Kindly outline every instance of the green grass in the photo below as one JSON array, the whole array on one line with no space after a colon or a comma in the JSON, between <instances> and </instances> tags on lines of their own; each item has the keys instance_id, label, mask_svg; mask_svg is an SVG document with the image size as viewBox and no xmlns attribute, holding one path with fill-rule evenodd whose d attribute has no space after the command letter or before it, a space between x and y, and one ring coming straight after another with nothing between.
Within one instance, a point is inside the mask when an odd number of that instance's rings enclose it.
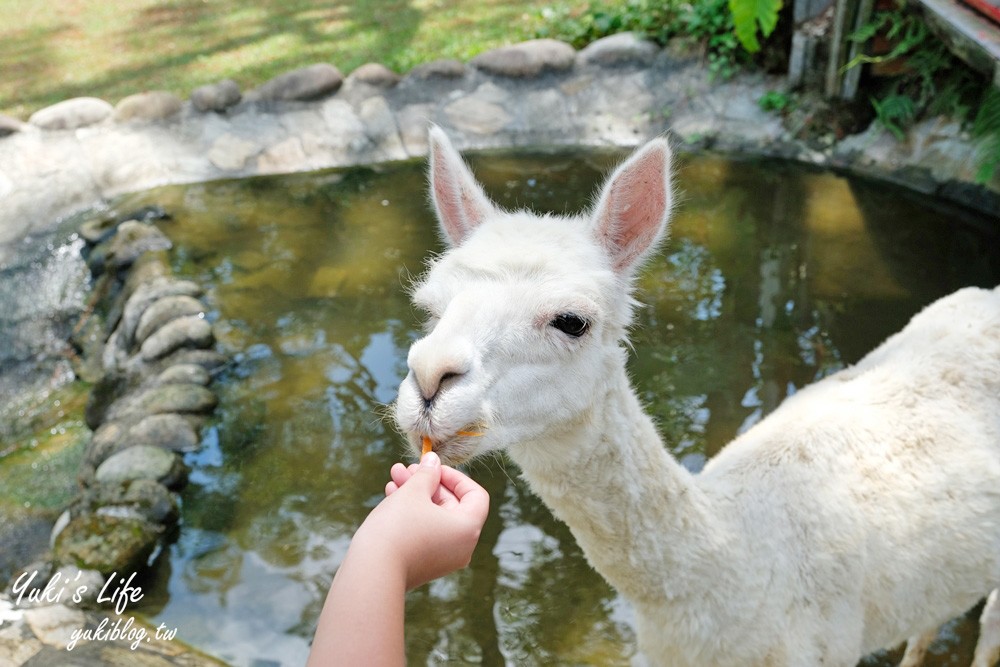
<instances>
[{"instance_id":1,"label":"green grass","mask_svg":"<svg viewBox=\"0 0 1000 667\"><path fill-rule=\"evenodd\" d=\"M540 5L524 1L494 0L467 2L452 0L360 0L356 2L307 0L97 0L0 0L0 113L25 119L38 108L75 96L96 96L113 103L125 96L146 90L164 89L186 98L194 87L229 77L247 90L280 73L316 62L334 63L345 75L365 62L380 62L399 72L436 58L468 59L481 51L533 37L542 24Z\"/></svg>"}]
</instances>

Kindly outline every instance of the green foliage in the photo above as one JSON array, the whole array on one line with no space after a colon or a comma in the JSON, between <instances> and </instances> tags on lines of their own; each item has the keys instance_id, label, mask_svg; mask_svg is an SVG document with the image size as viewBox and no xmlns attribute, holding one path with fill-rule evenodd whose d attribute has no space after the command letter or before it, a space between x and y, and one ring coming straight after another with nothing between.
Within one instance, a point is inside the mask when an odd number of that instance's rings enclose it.
<instances>
[{"instance_id":1,"label":"green foliage","mask_svg":"<svg viewBox=\"0 0 1000 667\"><path fill-rule=\"evenodd\" d=\"M793 100L790 94L784 91L772 90L763 94L758 100L758 104L762 110L782 112L789 110L793 107Z\"/></svg>"},{"instance_id":2,"label":"green foliage","mask_svg":"<svg viewBox=\"0 0 1000 667\"><path fill-rule=\"evenodd\" d=\"M545 24L537 30L537 37L555 37L572 44L576 48L580 48L600 38L620 32L633 31L664 45L673 35L672 25L677 13L675 6L669 2L650 0L625 0L625 2L613 5L594 3L583 9L564 4L548 5L540 11Z\"/></svg>"},{"instance_id":3,"label":"green foliage","mask_svg":"<svg viewBox=\"0 0 1000 667\"><path fill-rule=\"evenodd\" d=\"M1000 168L1000 89L991 86L986 93L973 122L972 132L974 136L982 140L979 157L980 161L976 177L979 182L987 182Z\"/></svg>"},{"instance_id":4,"label":"green foliage","mask_svg":"<svg viewBox=\"0 0 1000 667\"><path fill-rule=\"evenodd\" d=\"M729 9L730 5L726 0L702 0L690 7L678 20L678 32L704 42L706 47L709 71L722 78L727 78L735 74L740 63L746 60L745 55L740 49L740 45L735 32L734 18Z\"/></svg>"},{"instance_id":5,"label":"green foliage","mask_svg":"<svg viewBox=\"0 0 1000 667\"><path fill-rule=\"evenodd\" d=\"M919 15L910 11L901 3L892 8L876 12L871 20L850 36L851 41L864 44L880 33L893 45L887 53L878 55L859 55L846 65L845 69L866 64L902 64L902 74L879 86L870 98L878 122L901 140L907 128L919 119L931 116L945 115L967 123L977 108L972 132L984 140L977 179L986 181L1000 165L1000 96L984 79L951 54L945 44L936 38Z\"/></svg>"},{"instance_id":6,"label":"green foliage","mask_svg":"<svg viewBox=\"0 0 1000 667\"><path fill-rule=\"evenodd\" d=\"M676 37L696 40L704 46L709 69L714 75L725 78L733 75L746 56L740 49L728 0L696 0L690 4L676 0L626 0L617 4L611 4L594 2L584 9L563 4L551 5L542 10L543 27L536 32L538 37L556 37L580 48L595 40L618 32L632 31L663 46Z\"/></svg>"},{"instance_id":7,"label":"green foliage","mask_svg":"<svg viewBox=\"0 0 1000 667\"><path fill-rule=\"evenodd\" d=\"M760 50L760 44L757 37L758 28L765 38L771 35L776 26L782 4L782 0L729 0L729 7L733 17L735 33L743 47L750 53L754 53Z\"/></svg>"},{"instance_id":8,"label":"green foliage","mask_svg":"<svg viewBox=\"0 0 1000 667\"><path fill-rule=\"evenodd\" d=\"M914 100L907 95L895 94L890 94L881 99L871 97L871 102L875 111L877 120L898 139L903 140L905 133L905 128L909 127L917 117L917 109Z\"/></svg>"}]
</instances>

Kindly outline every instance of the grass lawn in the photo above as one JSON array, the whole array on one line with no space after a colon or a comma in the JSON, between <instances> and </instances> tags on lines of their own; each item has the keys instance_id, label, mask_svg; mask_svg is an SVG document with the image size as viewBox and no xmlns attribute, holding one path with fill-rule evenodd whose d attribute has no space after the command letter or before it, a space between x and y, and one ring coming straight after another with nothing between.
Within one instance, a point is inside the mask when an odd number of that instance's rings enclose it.
<instances>
[{"instance_id":1,"label":"grass lawn","mask_svg":"<svg viewBox=\"0 0 1000 667\"><path fill-rule=\"evenodd\" d=\"M519 0L460 1L456 0L325 0L101 0L0 0L0 113L26 119L35 110L67 98L86 95L100 97L114 104L128 94L162 88L186 98L194 87L230 77L245 90L289 69L317 62L330 62L346 74L365 62L380 62L401 73L422 62L445 57L465 60L484 50L530 38L541 24L540 4Z\"/></svg>"}]
</instances>

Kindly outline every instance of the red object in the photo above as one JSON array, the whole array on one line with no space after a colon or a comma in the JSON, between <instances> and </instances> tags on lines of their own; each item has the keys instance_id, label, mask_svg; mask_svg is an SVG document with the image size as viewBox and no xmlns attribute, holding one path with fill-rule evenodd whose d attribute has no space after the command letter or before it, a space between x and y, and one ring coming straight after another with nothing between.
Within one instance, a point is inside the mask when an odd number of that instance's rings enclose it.
<instances>
[{"instance_id":1,"label":"red object","mask_svg":"<svg viewBox=\"0 0 1000 667\"><path fill-rule=\"evenodd\" d=\"M966 4L972 7L996 23L1000 24L1000 0L961 0Z\"/></svg>"}]
</instances>

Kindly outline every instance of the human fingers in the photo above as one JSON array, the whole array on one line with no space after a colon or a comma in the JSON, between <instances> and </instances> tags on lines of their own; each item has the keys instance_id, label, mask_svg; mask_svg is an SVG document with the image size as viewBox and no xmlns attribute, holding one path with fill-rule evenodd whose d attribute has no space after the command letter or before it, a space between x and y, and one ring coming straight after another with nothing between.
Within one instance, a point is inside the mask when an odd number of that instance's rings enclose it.
<instances>
[{"instance_id":1,"label":"human fingers","mask_svg":"<svg viewBox=\"0 0 1000 667\"><path fill-rule=\"evenodd\" d=\"M422 456L420 463L405 481L406 487L412 493L416 493L428 498L432 498L440 486L441 462L436 452L429 452Z\"/></svg>"},{"instance_id":2,"label":"human fingers","mask_svg":"<svg viewBox=\"0 0 1000 667\"><path fill-rule=\"evenodd\" d=\"M393 493L399 489L399 486L395 482L391 481L386 484L385 489L385 493L386 497L390 496Z\"/></svg>"},{"instance_id":3,"label":"human fingers","mask_svg":"<svg viewBox=\"0 0 1000 667\"><path fill-rule=\"evenodd\" d=\"M408 469L408 467L401 463L395 463L390 470L390 474L391 480L397 487L401 487L405 482L412 475L412 471Z\"/></svg>"},{"instance_id":4,"label":"human fingers","mask_svg":"<svg viewBox=\"0 0 1000 667\"><path fill-rule=\"evenodd\" d=\"M433 502L438 505L447 508L457 505L459 501L452 491L442 485L439 485L432 498Z\"/></svg>"},{"instance_id":5,"label":"human fingers","mask_svg":"<svg viewBox=\"0 0 1000 667\"><path fill-rule=\"evenodd\" d=\"M441 466L441 486L452 493L461 507L479 520L485 521L489 508L489 494L484 488L462 472L448 466Z\"/></svg>"}]
</instances>

